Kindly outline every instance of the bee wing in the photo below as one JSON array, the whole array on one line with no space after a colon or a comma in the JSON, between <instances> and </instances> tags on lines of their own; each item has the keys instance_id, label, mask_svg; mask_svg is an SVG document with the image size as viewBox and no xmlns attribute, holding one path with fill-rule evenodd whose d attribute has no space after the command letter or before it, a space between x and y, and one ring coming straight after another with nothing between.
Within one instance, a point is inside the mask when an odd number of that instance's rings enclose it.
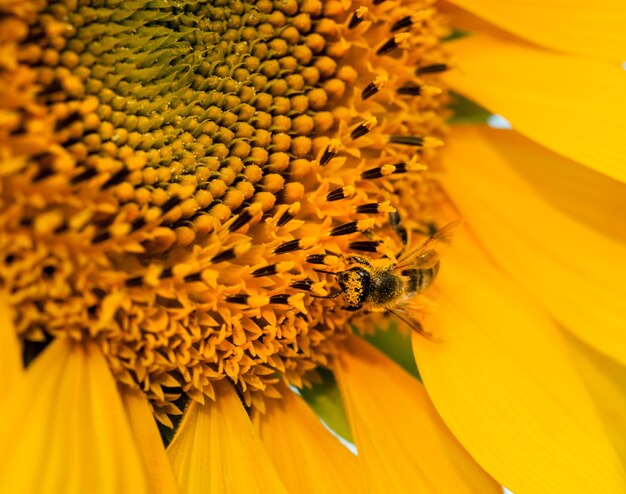
<instances>
[{"instance_id":1,"label":"bee wing","mask_svg":"<svg viewBox=\"0 0 626 494\"><path fill-rule=\"evenodd\" d=\"M416 269L425 269L431 267L437 262L439 249L450 244L452 230L460 223L460 219L447 224L425 240L414 249L400 257L394 268L395 271L402 270L407 268Z\"/></svg>"}]
</instances>

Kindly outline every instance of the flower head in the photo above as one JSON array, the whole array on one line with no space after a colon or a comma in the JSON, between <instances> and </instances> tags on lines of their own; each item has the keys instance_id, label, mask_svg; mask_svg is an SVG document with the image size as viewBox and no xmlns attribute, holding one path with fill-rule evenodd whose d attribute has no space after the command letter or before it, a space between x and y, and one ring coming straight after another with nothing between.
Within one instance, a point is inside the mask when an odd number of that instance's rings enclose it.
<instances>
[{"instance_id":1,"label":"flower head","mask_svg":"<svg viewBox=\"0 0 626 494\"><path fill-rule=\"evenodd\" d=\"M98 388L94 395L112 399L108 425L86 412L81 430L119 423L124 449L133 460L119 469L137 481L191 492L253 490L263 485L298 491L319 480L317 488L331 490L343 464L349 473L345 489L383 488L394 477L398 493L409 485L488 492L511 480L513 488L530 486L496 462L488 448L465 430L450 396L457 382L453 372L464 360L482 371L460 313L469 306L490 329L493 313L531 314L520 323L555 331L534 308L525 312L525 297L459 232L461 249L450 255L450 272L440 287L437 308L421 293L438 273L437 251L419 251L423 265L410 258L416 245L431 245L445 223L472 211L479 230L483 212L476 204L497 196L498 179L480 194L481 163L459 167L457 143L480 141L469 129L448 131L449 85L492 108L477 73L471 37L447 48L441 40L451 37L450 20L472 27L479 21L449 7L445 13L429 0L374 1L366 6L338 0L65 1L2 3L0 47L0 278L8 321L29 360L39 355L25 370L14 364L16 402L27 408L32 385L56 368L64 399L75 389ZM421 384L351 333L351 324L366 329L386 311L417 329L432 311L442 316L431 340L414 335L415 354L437 412ZM357 460L341 450L290 387L309 388L320 381L320 369L332 369L339 382L364 474L358 473ZM308 429L340 463L318 461L327 474L316 481L297 464L294 476L275 474L292 462L284 447ZM601 163L551 129L551 116L538 130L529 125L521 103L509 104L521 131L574 159L606 172ZM589 418L599 465L606 461L607 486L619 486L615 456L590 405L570 422ZM149 419L150 414L177 433L165 454ZM384 296L368 298L380 273L397 276L398 286ZM513 40L493 44L525 60L543 53ZM423 453L431 456L425 469L404 448L417 436L424 437ZM394 414L413 427L406 437L383 425ZM518 345L515 337L494 345L488 330L487 354ZM576 384L559 399L577 404L584 386ZM565 358L555 364L566 382L577 381ZM255 460L262 474L242 475L241 464ZM246 438L231 449L216 440L233 441L233 429ZM79 404L58 423L70 429ZM54 402L54 386L42 386L41 394ZM533 428L542 409L529 408ZM385 463L384 454L399 450L395 462ZM569 421L558 440L570 441ZM557 319L571 305L555 304ZM100 441L108 459L115 445ZM495 245L488 220L483 234ZM450 141L448 155L439 153L442 142ZM537 348L551 348L539 333ZM377 385L376 364L386 371ZM146 444L158 452L146 460ZM4 465L20 464L20 452ZM365 433L374 419L380 429ZM506 250L511 241L495 236ZM505 296L492 288L505 285Z\"/></svg>"}]
</instances>

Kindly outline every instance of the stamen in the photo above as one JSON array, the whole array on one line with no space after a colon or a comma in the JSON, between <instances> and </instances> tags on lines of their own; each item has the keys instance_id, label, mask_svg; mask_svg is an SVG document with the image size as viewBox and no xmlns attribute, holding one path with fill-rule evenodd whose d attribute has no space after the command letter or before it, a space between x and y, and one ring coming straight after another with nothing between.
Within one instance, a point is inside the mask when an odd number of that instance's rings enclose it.
<instances>
[{"instance_id":1,"label":"stamen","mask_svg":"<svg viewBox=\"0 0 626 494\"><path fill-rule=\"evenodd\" d=\"M229 232L233 232L237 230L251 221L256 217L258 219L259 215L262 211L263 207L262 203L258 202L254 202L245 210L232 222L228 228Z\"/></svg>"},{"instance_id":2,"label":"stamen","mask_svg":"<svg viewBox=\"0 0 626 494\"><path fill-rule=\"evenodd\" d=\"M313 254L306 257L306 262L313 264L331 266L335 265L338 262L339 258L336 254L328 253L324 254Z\"/></svg>"},{"instance_id":3,"label":"stamen","mask_svg":"<svg viewBox=\"0 0 626 494\"><path fill-rule=\"evenodd\" d=\"M352 186L345 186L334 190L330 192L326 195L326 200L330 202L339 200L350 197L355 194L355 188Z\"/></svg>"},{"instance_id":4,"label":"stamen","mask_svg":"<svg viewBox=\"0 0 626 494\"><path fill-rule=\"evenodd\" d=\"M310 291L312 286L314 282L313 281L309 279L304 279L306 280L296 281L291 283L290 286L292 288L305 291Z\"/></svg>"},{"instance_id":5,"label":"stamen","mask_svg":"<svg viewBox=\"0 0 626 494\"><path fill-rule=\"evenodd\" d=\"M316 244L318 238L312 237L304 237L306 238L297 239L283 243L273 251L276 254L281 254L291 252L302 249L308 248Z\"/></svg>"},{"instance_id":6,"label":"stamen","mask_svg":"<svg viewBox=\"0 0 626 494\"><path fill-rule=\"evenodd\" d=\"M274 304L285 305L298 309L300 312L299 316L305 317L306 312L306 308L303 303L304 294L301 293L292 295L285 294L275 295L270 297L268 303Z\"/></svg>"},{"instance_id":7,"label":"stamen","mask_svg":"<svg viewBox=\"0 0 626 494\"><path fill-rule=\"evenodd\" d=\"M382 166L363 171L361 174L361 179L375 179L390 175L396 171L398 165L387 164Z\"/></svg>"},{"instance_id":8,"label":"stamen","mask_svg":"<svg viewBox=\"0 0 626 494\"><path fill-rule=\"evenodd\" d=\"M297 239L295 240L289 241L281 245L274 250L275 255L276 254L281 254L290 252L295 251L301 249L300 245L300 241L301 240Z\"/></svg>"},{"instance_id":9,"label":"stamen","mask_svg":"<svg viewBox=\"0 0 626 494\"><path fill-rule=\"evenodd\" d=\"M391 32L392 32L409 27L413 24L413 22L411 18L411 16L405 16L405 17L397 21L393 24L391 28Z\"/></svg>"},{"instance_id":10,"label":"stamen","mask_svg":"<svg viewBox=\"0 0 626 494\"><path fill-rule=\"evenodd\" d=\"M421 94L422 88L421 86L417 85L406 85L396 89L396 93L402 95L406 95L417 96Z\"/></svg>"},{"instance_id":11,"label":"stamen","mask_svg":"<svg viewBox=\"0 0 626 494\"><path fill-rule=\"evenodd\" d=\"M277 222L277 226L282 226L286 224L294 218L300 209L300 203L294 203L281 215Z\"/></svg>"},{"instance_id":12,"label":"stamen","mask_svg":"<svg viewBox=\"0 0 626 494\"><path fill-rule=\"evenodd\" d=\"M330 233L331 236L338 236L356 233L358 229L357 221L353 221L333 228Z\"/></svg>"},{"instance_id":13,"label":"stamen","mask_svg":"<svg viewBox=\"0 0 626 494\"><path fill-rule=\"evenodd\" d=\"M229 232L231 232L235 231L247 223L252 219L252 215L250 214L248 210L244 210L235 220L228 228Z\"/></svg>"},{"instance_id":14,"label":"stamen","mask_svg":"<svg viewBox=\"0 0 626 494\"><path fill-rule=\"evenodd\" d=\"M357 207L357 213L364 214L375 214L379 212L378 210L379 206L378 203L370 203L362 205L361 205Z\"/></svg>"},{"instance_id":15,"label":"stamen","mask_svg":"<svg viewBox=\"0 0 626 494\"><path fill-rule=\"evenodd\" d=\"M396 93L400 95L420 96L433 96L441 94L442 90L436 86L424 85L409 84L396 89Z\"/></svg>"},{"instance_id":16,"label":"stamen","mask_svg":"<svg viewBox=\"0 0 626 494\"><path fill-rule=\"evenodd\" d=\"M315 254L307 256L306 261L307 262L311 264L324 264L324 260L326 256L326 254Z\"/></svg>"},{"instance_id":17,"label":"stamen","mask_svg":"<svg viewBox=\"0 0 626 494\"><path fill-rule=\"evenodd\" d=\"M251 272L251 275L254 277L271 276L277 274L284 273L293 269L294 265L294 261L286 261L275 264L272 264L258 269Z\"/></svg>"},{"instance_id":18,"label":"stamen","mask_svg":"<svg viewBox=\"0 0 626 494\"><path fill-rule=\"evenodd\" d=\"M258 269L251 272L251 275L254 277L271 276L276 274L277 272L277 266L276 264L272 264Z\"/></svg>"},{"instance_id":19,"label":"stamen","mask_svg":"<svg viewBox=\"0 0 626 494\"><path fill-rule=\"evenodd\" d=\"M444 144L441 140L432 137L426 136L427 137L417 136L389 135L389 142L393 144L400 144L413 146L420 147L438 147Z\"/></svg>"},{"instance_id":20,"label":"stamen","mask_svg":"<svg viewBox=\"0 0 626 494\"><path fill-rule=\"evenodd\" d=\"M365 219L367 220L354 221L342 224L336 227L332 228L329 234L331 236L339 236L346 235L358 232L362 232L372 227L376 222L372 219Z\"/></svg>"},{"instance_id":21,"label":"stamen","mask_svg":"<svg viewBox=\"0 0 626 494\"><path fill-rule=\"evenodd\" d=\"M225 250L219 253L213 257L210 261L212 263L219 263L231 260L237 257L239 257L246 253L251 247L251 243L244 243L231 248Z\"/></svg>"},{"instance_id":22,"label":"stamen","mask_svg":"<svg viewBox=\"0 0 626 494\"><path fill-rule=\"evenodd\" d=\"M435 12L434 9L427 9L411 15L412 16L407 16L395 22L391 29L391 33L401 29L407 28L414 24L432 17Z\"/></svg>"},{"instance_id":23,"label":"stamen","mask_svg":"<svg viewBox=\"0 0 626 494\"><path fill-rule=\"evenodd\" d=\"M274 295L270 297L270 303L275 304L279 304L288 305L289 295L287 294L281 294L279 295Z\"/></svg>"},{"instance_id":24,"label":"stamen","mask_svg":"<svg viewBox=\"0 0 626 494\"><path fill-rule=\"evenodd\" d=\"M385 76L377 76L374 81L368 84L363 90L361 94L362 99L365 100L376 94L380 90L385 87L388 82L388 78Z\"/></svg>"},{"instance_id":25,"label":"stamen","mask_svg":"<svg viewBox=\"0 0 626 494\"><path fill-rule=\"evenodd\" d=\"M218 263L230 260L236 257L235 254L235 248L230 248L218 254L211 259L212 264L213 263Z\"/></svg>"},{"instance_id":26,"label":"stamen","mask_svg":"<svg viewBox=\"0 0 626 494\"><path fill-rule=\"evenodd\" d=\"M449 69L448 65L444 63L440 63L438 64L434 64L421 67L416 70L416 75L432 74L439 73L443 72Z\"/></svg>"},{"instance_id":27,"label":"stamen","mask_svg":"<svg viewBox=\"0 0 626 494\"><path fill-rule=\"evenodd\" d=\"M377 123L377 119L374 117L370 117L360 124L354 129L352 131L350 135L353 140L355 140L365 135L371 131L375 127Z\"/></svg>"},{"instance_id":28,"label":"stamen","mask_svg":"<svg viewBox=\"0 0 626 494\"><path fill-rule=\"evenodd\" d=\"M380 245L381 241L356 241L349 243L348 247L352 250L374 253L378 252L377 251L377 247Z\"/></svg>"},{"instance_id":29,"label":"stamen","mask_svg":"<svg viewBox=\"0 0 626 494\"><path fill-rule=\"evenodd\" d=\"M354 29L365 20L367 15L368 11L367 7L362 6L357 8L351 17L348 25L348 29Z\"/></svg>"},{"instance_id":30,"label":"stamen","mask_svg":"<svg viewBox=\"0 0 626 494\"><path fill-rule=\"evenodd\" d=\"M324 166L329 163L332 158L335 157L339 150L341 145L338 140L332 139L323 153L320 159L320 165Z\"/></svg>"},{"instance_id":31,"label":"stamen","mask_svg":"<svg viewBox=\"0 0 626 494\"><path fill-rule=\"evenodd\" d=\"M188 275L183 278L185 282L189 283L202 281L202 273L193 273Z\"/></svg>"},{"instance_id":32,"label":"stamen","mask_svg":"<svg viewBox=\"0 0 626 494\"><path fill-rule=\"evenodd\" d=\"M387 41L377 50L376 54L380 56L389 53L395 49L411 37L411 33L401 33L395 35Z\"/></svg>"},{"instance_id":33,"label":"stamen","mask_svg":"<svg viewBox=\"0 0 626 494\"><path fill-rule=\"evenodd\" d=\"M362 214L370 214L387 213L391 213L397 211L390 205L389 201L386 201L382 203L370 203L361 205L357 207L357 213Z\"/></svg>"}]
</instances>

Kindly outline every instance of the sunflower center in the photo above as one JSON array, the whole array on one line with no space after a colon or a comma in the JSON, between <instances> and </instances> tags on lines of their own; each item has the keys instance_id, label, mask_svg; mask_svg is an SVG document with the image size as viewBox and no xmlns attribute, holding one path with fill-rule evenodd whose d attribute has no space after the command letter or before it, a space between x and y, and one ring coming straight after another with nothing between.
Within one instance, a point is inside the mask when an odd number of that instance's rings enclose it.
<instances>
[{"instance_id":1,"label":"sunflower center","mask_svg":"<svg viewBox=\"0 0 626 494\"><path fill-rule=\"evenodd\" d=\"M180 393L195 399L213 395L211 381L227 378L237 385L248 405L262 408L264 397L277 396L274 385L279 379L301 386L309 371L327 362L352 313L341 310L341 298L321 298L337 292L336 279L321 272L345 268L349 255L393 256L410 233L434 219L437 199L434 183L423 165L431 163L443 125L445 94L433 85L446 59L437 40L446 33L430 2L417 0L374 2L369 9L334 0L182 1L49 1L40 12L39 1L8 8L4 44L10 54L1 77L6 143L0 177L0 247L3 257L0 278L13 306L19 336L26 341L44 341L58 336L98 341L118 382L146 391L160 420L166 423Z\"/></svg>"}]
</instances>

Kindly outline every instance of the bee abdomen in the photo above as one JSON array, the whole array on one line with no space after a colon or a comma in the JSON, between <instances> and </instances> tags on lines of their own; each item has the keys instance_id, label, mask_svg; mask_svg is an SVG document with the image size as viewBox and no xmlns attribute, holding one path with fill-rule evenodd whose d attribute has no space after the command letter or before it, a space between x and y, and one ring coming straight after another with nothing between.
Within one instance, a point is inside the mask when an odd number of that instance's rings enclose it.
<instances>
[{"instance_id":1,"label":"bee abdomen","mask_svg":"<svg viewBox=\"0 0 626 494\"><path fill-rule=\"evenodd\" d=\"M402 275L408 277L407 292L421 292L427 289L432 283L436 277L439 270L439 262L429 268L421 269L410 269L402 271Z\"/></svg>"}]
</instances>

